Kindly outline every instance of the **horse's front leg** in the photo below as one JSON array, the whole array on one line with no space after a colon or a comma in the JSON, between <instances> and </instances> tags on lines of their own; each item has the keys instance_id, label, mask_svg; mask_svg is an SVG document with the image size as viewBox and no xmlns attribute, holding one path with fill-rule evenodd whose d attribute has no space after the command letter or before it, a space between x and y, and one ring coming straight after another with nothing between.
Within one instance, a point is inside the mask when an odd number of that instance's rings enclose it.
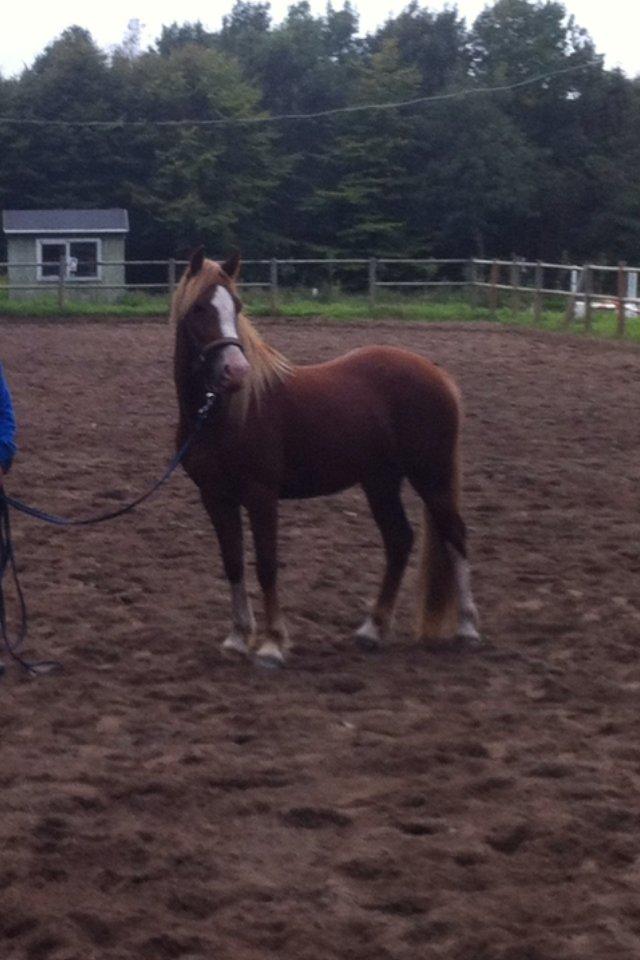
<instances>
[{"instance_id":1,"label":"horse's front leg","mask_svg":"<svg viewBox=\"0 0 640 960\"><path fill-rule=\"evenodd\" d=\"M284 665L286 653L289 645L287 629L280 609L277 590L277 548L278 500L275 492L263 487L253 489L247 499L247 506L255 545L257 577L263 594L265 618L265 639L257 645L256 664L269 668L278 668Z\"/></svg>"},{"instance_id":2,"label":"horse's front leg","mask_svg":"<svg viewBox=\"0 0 640 960\"><path fill-rule=\"evenodd\" d=\"M232 627L222 645L223 650L247 655L250 651L255 634L255 620L245 586L243 548L242 523L239 505L231 501L214 498L204 490L202 499L217 534L226 576L230 584L232 607Z\"/></svg>"}]
</instances>

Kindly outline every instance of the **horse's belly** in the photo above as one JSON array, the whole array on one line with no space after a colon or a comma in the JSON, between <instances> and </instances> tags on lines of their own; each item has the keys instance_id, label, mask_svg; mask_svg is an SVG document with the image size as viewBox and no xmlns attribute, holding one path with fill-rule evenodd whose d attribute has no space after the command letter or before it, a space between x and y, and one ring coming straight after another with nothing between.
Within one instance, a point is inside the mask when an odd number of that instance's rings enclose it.
<instances>
[{"instance_id":1,"label":"horse's belly","mask_svg":"<svg viewBox=\"0 0 640 960\"><path fill-rule=\"evenodd\" d=\"M313 444L303 445L296 451L296 455L287 457L280 489L280 497L284 499L307 498L334 494L372 478L377 474L384 475L395 472L397 468L389 446L380 442L376 444L365 436L360 438L360 445L355 443L345 446L341 443L317 445Z\"/></svg>"},{"instance_id":2,"label":"horse's belly","mask_svg":"<svg viewBox=\"0 0 640 960\"><path fill-rule=\"evenodd\" d=\"M335 494L359 482L359 478L335 478L298 476L284 481L279 492L280 499L304 499Z\"/></svg>"}]
</instances>

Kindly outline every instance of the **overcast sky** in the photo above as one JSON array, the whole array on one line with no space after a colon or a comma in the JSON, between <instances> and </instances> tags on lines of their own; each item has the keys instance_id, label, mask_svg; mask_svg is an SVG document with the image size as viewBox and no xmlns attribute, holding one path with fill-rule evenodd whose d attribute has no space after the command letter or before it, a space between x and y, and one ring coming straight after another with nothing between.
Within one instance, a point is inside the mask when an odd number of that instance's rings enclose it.
<instances>
[{"instance_id":1,"label":"overcast sky","mask_svg":"<svg viewBox=\"0 0 640 960\"><path fill-rule=\"evenodd\" d=\"M219 27L223 15L231 9L233 0L222 3L200 0L192 0L184 6L171 0L114 0L93 4L83 0L65 0L57 3L10 3L3 11L3 28L0 34L0 70L4 76L13 75L32 63L35 56L68 26L77 24L88 29L101 47L106 49L120 42L130 19L138 18L143 26L143 45L147 46L159 35L162 25L186 19L193 21L200 19L209 30ZM608 67L621 66L631 77L640 74L640 6L637 0L569 0L565 4L580 25L588 30L595 42L598 52L605 54ZM354 4L360 15L361 32L371 31L391 14L397 13L406 6L406 0L361 0ZM457 5L461 14L471 22L485 6L484 0L459 0ZM274 22L281 20L289 4L286 0L273 0L271 6ZM315 14L327 9L324 0L310 0ZM423 5L435 10L445 6L440 0L426 1ZM343 0L334 0L334 7L340 8Z\"/></svg>"}]
</instances>

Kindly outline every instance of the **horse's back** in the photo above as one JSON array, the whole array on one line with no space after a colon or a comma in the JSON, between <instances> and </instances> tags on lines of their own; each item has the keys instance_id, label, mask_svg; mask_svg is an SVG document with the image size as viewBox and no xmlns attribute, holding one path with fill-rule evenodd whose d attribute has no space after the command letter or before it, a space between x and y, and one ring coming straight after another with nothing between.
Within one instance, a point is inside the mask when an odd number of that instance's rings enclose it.
<instances>
[{"instance_id":1,"label":"horse's back","mask_svg":"<svg viewBox=\"0 0 640 960\"><path fill-rule=\"evenodd\" d=\"M452 380L435 364L412 352L389 346L362 347L326 363L296 367L283 386L282 424L285 436L285 496L308 496L340 489L365 480L376 474L414 474L428 461L436 467L439 456L450 458L458 428L458 395Z\"/></svg>"},{"instance_id":2,"label":"horse's back","mask_svg":"<svg viewBox=\"0 0 640 960\"><path fill-rule=\"evenodd\" d=\"M334 411L337 406L341 415L359 420L365 415L373 412L398 424L405 423L410 427L421 422L456 428L460 403L458 389L449 375L429 359L407 350L391 346L366 346L324 363L296 368L292 387L307 397L308 402L326 402Z\"/></svg>"}]
</instances>

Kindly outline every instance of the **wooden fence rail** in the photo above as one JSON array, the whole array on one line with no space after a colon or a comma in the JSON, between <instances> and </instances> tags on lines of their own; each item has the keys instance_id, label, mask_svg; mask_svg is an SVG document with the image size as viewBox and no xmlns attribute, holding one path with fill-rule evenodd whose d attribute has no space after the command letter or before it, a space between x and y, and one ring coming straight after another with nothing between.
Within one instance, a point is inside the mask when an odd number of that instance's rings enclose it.
<instances>
[{"instance_id":1,"label":"wooden fence rail","mask_svg":"<svg viewBox=\"0 0 640 960\"><path fill-rule=\"evenodd\" d=\"M616 313L616 334L624 336L629 317L640 316L640 298L637 293L640 268L621 262L616 265L600 264L551 263L544 261L529 261L515 257L511 259L455 258L289 258L251 259L244 261L244 267L254 278L240 284L243 288L264 290L274 311L278 311L282 295L289 289L312 289L316 296L319 291L308 281L311 268L323 271L332 284L337 276L348 279L349 290L365 292L371 305L375 305L380 292L388 289L437 291L463 289L472 305L479 305L482 295L491 310L498 310L502 296L506 298L514 315L525 307L532 309L535 321L540 322L545 301L552 298L565 303L566 324L582 321L588 330L592 326L594 311L605 308ZM36 274L42 264L32 261L16 263L0 262L0 278L8 276L8 286L0 286L11 297L14 293L21 297L27 292L53 294L62 307L77 291L90 292L98 299L100 291L147 292L172 295L186 260L165 260L96 261L96 278L76 278L63 258L54 276L25 282L16 278L16 272L30 270ZM122 268L132 274L144 269L149 276L156 271L154 280L127 280L123 283L107 283L100 280L102 268Z\"/></svg>"}]
</instances>

